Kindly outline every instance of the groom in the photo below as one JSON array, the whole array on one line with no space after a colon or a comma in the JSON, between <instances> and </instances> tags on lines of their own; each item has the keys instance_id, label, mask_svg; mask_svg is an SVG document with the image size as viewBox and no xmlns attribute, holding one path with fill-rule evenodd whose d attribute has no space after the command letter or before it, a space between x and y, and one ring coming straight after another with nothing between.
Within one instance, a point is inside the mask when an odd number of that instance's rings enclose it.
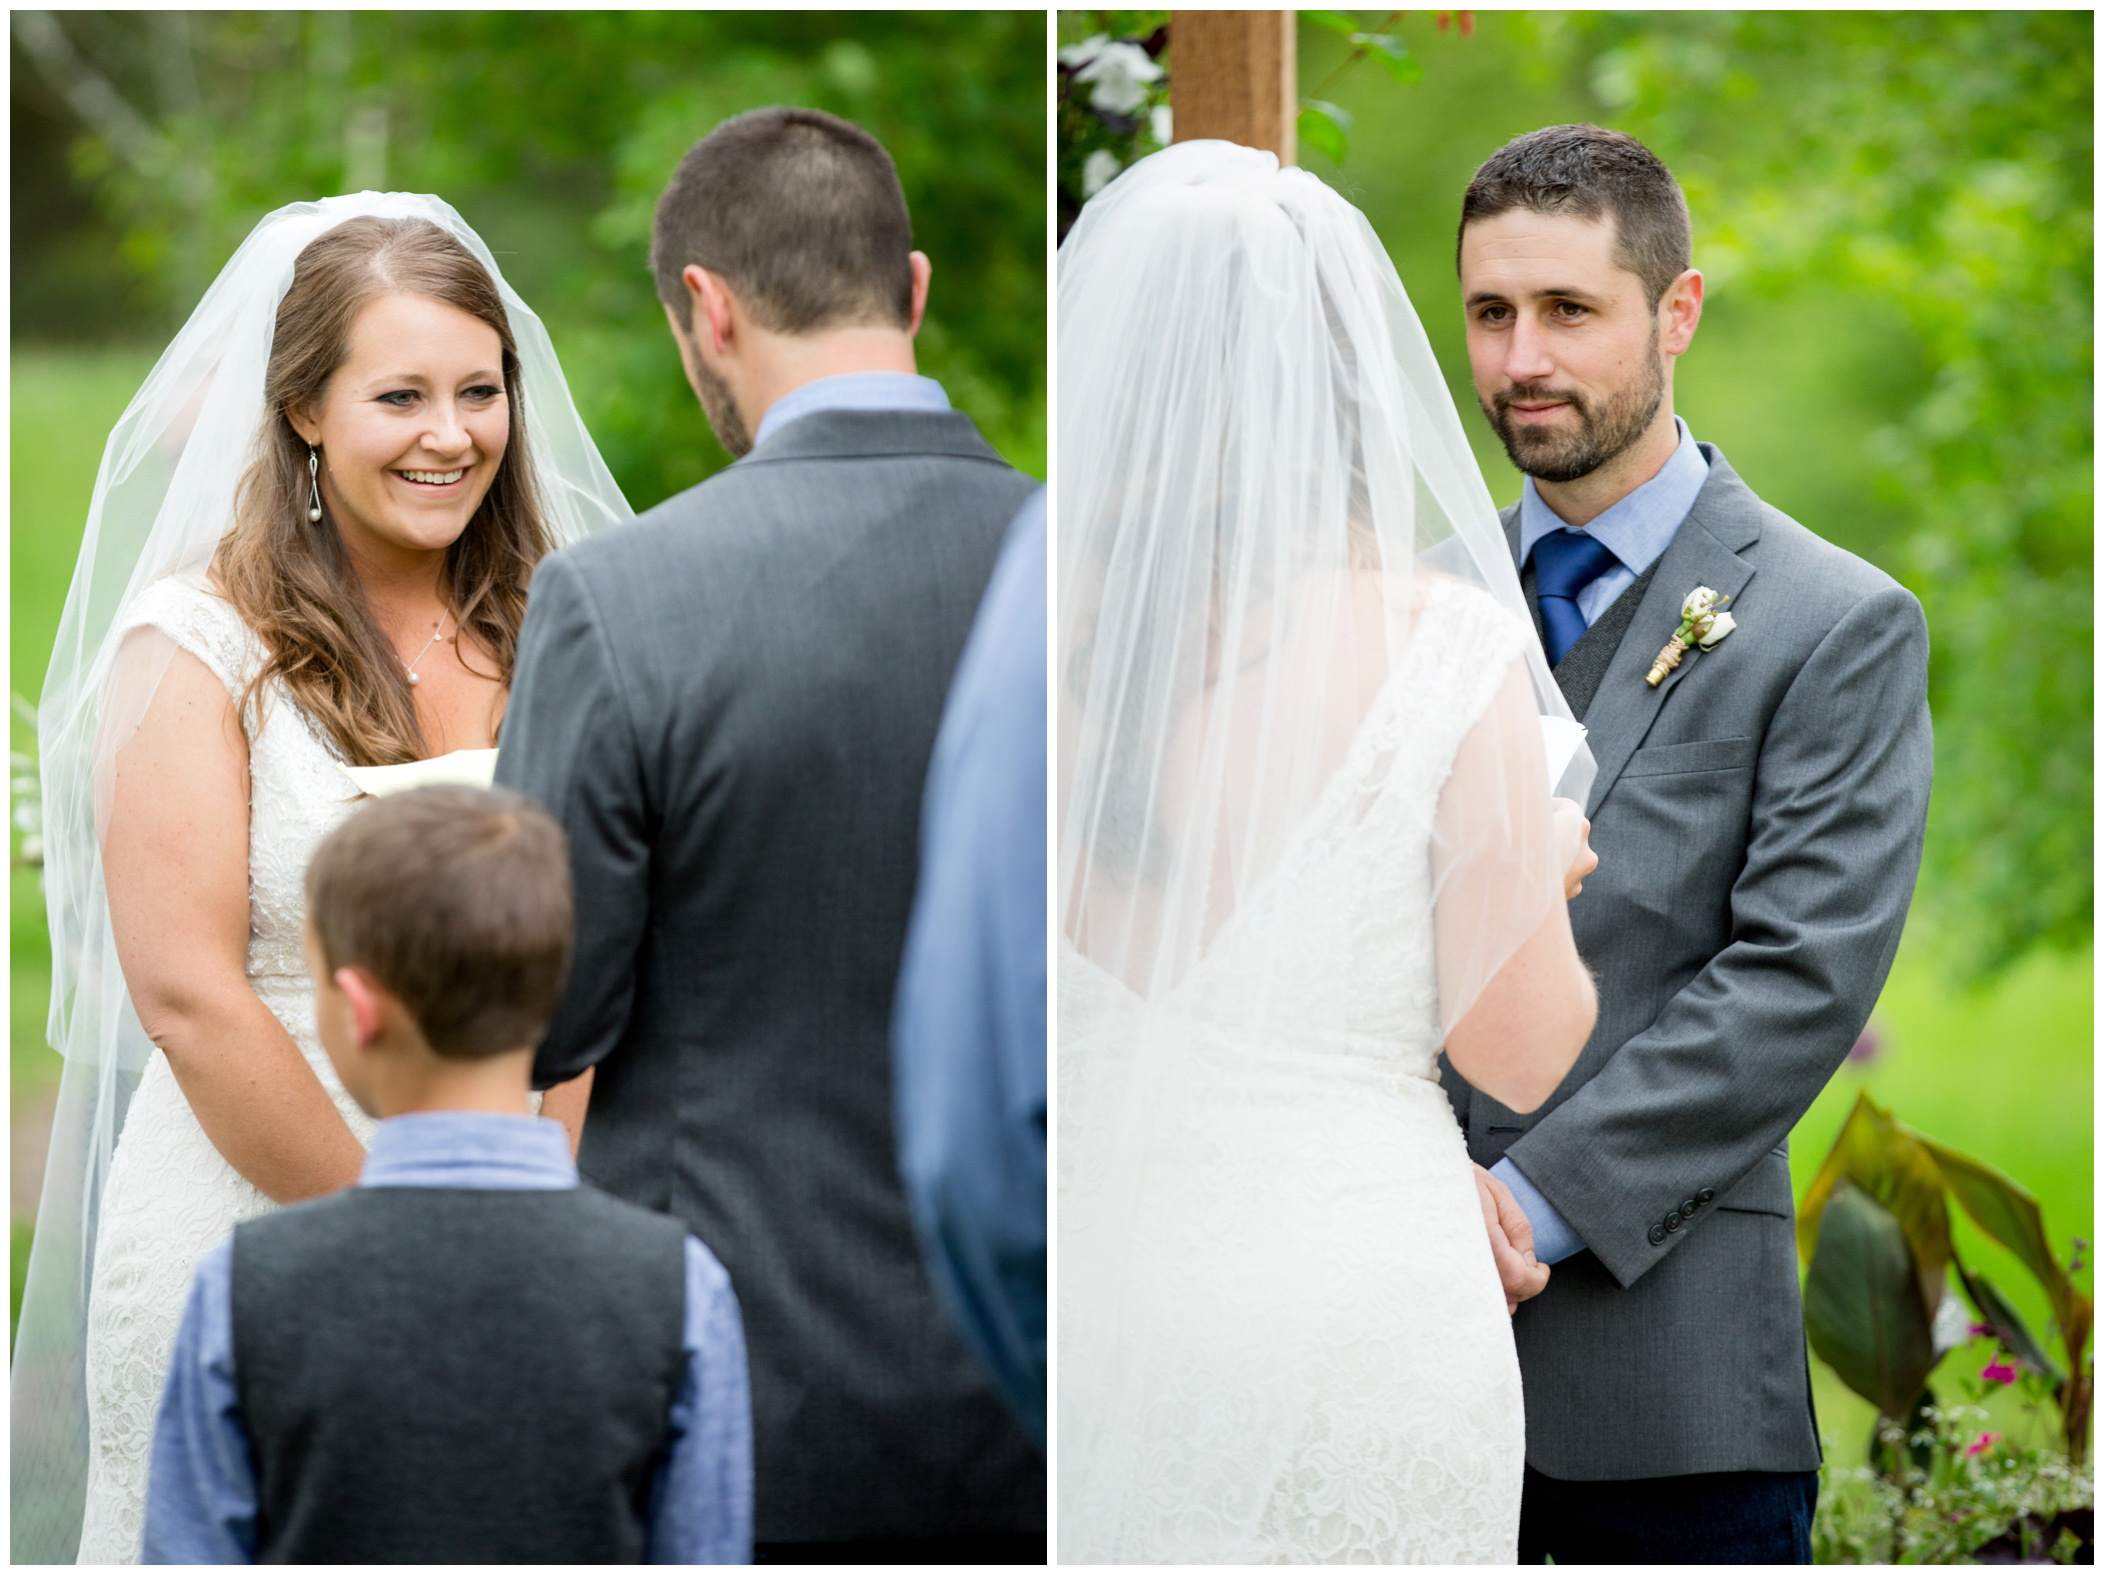
<instances>
[{"instance_id":1,"label":"groom","mask_svg":"<svg viewBox=\"0 0 2104 1575\"><path fill-rule=\"evenodd\" d=\"M651 266L690 383L735 465L647 514L544 561L533 582L496 777L544 803L568 834L576 896L577 950L565 996L535 1062L540 1087L596 1069L577 1162L584 1178L617 1196L678 1216L725 1264L744 1315L754 1415L756 1553L762 1562L1044 1562L1044 1463L963 1349L927 1275L901 1186L893 1126L889 1017L916 877L919 804L946 692L1008 525L1036 484L1004 463L913 360L929 283L890 156L861 128L813 110L774 108L728 120L688 152L656 210Z\"/></svg>"},{"instance_id":2,"label":"groom","mask_svg":"<svg viewBox=\"0 0 2104 1575\"><path fill-rule=\"evenodd\" d=\"M1520 1116L1444 1071L1471 1153L1525 1214L1549 1283L1515 1315L1529 1431L1520 1559L1535 1563L1808 1562L1820 1450L1812 1414L1794 1245L1786 1136L1845 1056L1875 1003L1899 940L1919 864L1931 771L1926 628L1917 600L1888 577L1760 501L1713 444L1699 443L1672 411L1673 360L1689 349L1703 305L1684 198L1668 169L1634 138L1592 126L1558 126L1515 139L1482 166L1465 195L1457 257L1478 401L1528 482L1502 520L1552 667L1599 765L1588 808L1599 866L1569 910L1580 953L1599 976L1599 1024L1565 1082L1539 1110ZM1653 665L1698 586L1728 598L1731 632L1652 683ZM1509 1296L1535 1290L1525 1268L1506 1274Z\"/></svg>"}]
</instances>

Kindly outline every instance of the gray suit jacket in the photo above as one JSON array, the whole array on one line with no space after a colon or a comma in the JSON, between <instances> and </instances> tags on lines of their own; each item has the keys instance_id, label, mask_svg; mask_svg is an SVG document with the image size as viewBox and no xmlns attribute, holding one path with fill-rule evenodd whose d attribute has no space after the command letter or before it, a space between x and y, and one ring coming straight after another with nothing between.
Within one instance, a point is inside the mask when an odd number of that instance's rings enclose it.
<instances>
[{"instance_id":1,"label":"gray suit jacket","mask_svg":"<svg viewBox=\"0 0 2104 1575\"><path fill-rule=\"evenodd\" d=\"M1473 1157L1486 1167L1507 1154L1589 1245L1555 1267L1546 1292L1521 1306L1513 1323L1524 1376L1530 1465L1565 1480L1617 1480L1739 1470L1807 1472L1821 1459L1810 1403L1786 1136L1842 1061L1875 1004L1899 940L1919 865L1932 765L1925 622L1917 599L1887 576L1759 501L1712 445L1701 444L1712 473L1653 574L1609 611L1627 630L1612 650L1574 646L1557 678L1594 686L1582 714L1600 770L1587 807L1600 866L1569 910L1579 952L1599 978L1599 1023L1568 1077L1538 1111L1520 1116L1443 1071ZM1728 595L1738 628L1710 652L1693 652L1654 690L1644 678L1696 585ZM1518 507L1503 516L1517 556Z\"/></svg>"},{"instance_id":2,"label":"gray suit jacket","mask_svg":"<svg viewBox=\"0 0 2104 1575\"><path fill-rule=\"evenodd\" d=\"M889 1037L892 1000L915 883L920 798L948 685L1009 522L1037 483L1002 462L963 414L827 411L795 420L737 464L642 516L543 561L533 583L496 775L548 807L570 839L578 946L563 1002L535 1061L541 1086L598 1068L578 1162L584 1177L612 1194L678 1216L727 1266L743 1312L754 1401L756 1536L762 1543L1029 1531L1044 1527L1044 1463L980 1376L939 1304L916 1244L898 1173Z\"/></svg>"}]
</instances>

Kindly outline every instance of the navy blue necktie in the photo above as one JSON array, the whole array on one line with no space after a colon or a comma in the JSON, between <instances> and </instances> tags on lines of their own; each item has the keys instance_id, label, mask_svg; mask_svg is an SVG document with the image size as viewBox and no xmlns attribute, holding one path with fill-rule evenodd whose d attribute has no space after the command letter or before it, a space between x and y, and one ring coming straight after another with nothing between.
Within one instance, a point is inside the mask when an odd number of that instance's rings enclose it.
<instances>
[{"instance_id":1,"label":"navy blue necktie","mask_svg":"<svg viewBox=\"0 0 2104 1575\"><path fill-rule=\"evenodd\" d=\"M1591 584L1619 562L1612 552L1591 535L1558 528L1536 541L1531 552L1536 572L1536 592L1545 633L1550 667L1556 667L1589 626L1575 600Z\"/></svg>"}]
</instances>

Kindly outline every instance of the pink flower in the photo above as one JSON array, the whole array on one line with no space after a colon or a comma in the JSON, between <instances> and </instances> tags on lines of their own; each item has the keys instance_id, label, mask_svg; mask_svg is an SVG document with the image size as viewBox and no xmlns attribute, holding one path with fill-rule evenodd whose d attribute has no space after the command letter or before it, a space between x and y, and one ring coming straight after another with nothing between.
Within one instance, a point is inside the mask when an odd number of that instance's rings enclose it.
<instances>
[{"instance_id":1,"label":"pink flower","mask_svg":"<svg viewBox=\"0 0 2104 1575\"><path fill-rule=\"evenodd\" d=\"M1966 1456L1973 1457L1982 1454L2000 1439L2001 1435L1991 1432L1984 1432L1966 1449Z\"/></svg>"},{"instance_id":2,"label":"pink flower","mask_svg":"<svg viewBox=\"0 0 2104 1575\"><path fill-rule=\"evenodd\" d=\"M1982 1369L1981 1377L1989 1382L2004 1385L2015 1384L2019 1372L2014 1364L1998 1355Z\"/></svg>"},{"instance_id":3,"label":"pink flower","mask_svg":"<svg viewBox=\"0 0 2104 1575\"><path fill-rule=\"evenodd\" d=\"M1974 1322L1968 1326L1968 1336L1974 1338L1992 1335L1996 1332L1992 1325Z\"/></svg>"}]
</instances>

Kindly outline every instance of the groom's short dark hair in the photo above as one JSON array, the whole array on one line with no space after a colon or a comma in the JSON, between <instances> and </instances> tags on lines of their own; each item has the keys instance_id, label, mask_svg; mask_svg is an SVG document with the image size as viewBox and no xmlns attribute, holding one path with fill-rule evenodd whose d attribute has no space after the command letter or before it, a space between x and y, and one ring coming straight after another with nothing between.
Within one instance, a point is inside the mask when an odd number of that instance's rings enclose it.
<instances>
[{"instance_id":1,"label":"groom's short dark hair","mask_svg":"<svg viewBox=\"0 0 2104 1575\"><path fill-rule=\"evenodd\" d=\"M750 111L721 124L686 153L656 208L650 257L660 296L682 318L689 314L682 272L690 263L724 276L763 328L792 335L843 324L909 325L912 299L911 226L903 194L890 154L867 131L845 120L816 110L776 107Z\"/></svg>"},{"instance_id":2,"label":"groom's short dark hair","mask_svg":"<svg viewBox=\"0 0 2104 1575\"><path fill-rule=\"evenodd\" d=\"M1666 165L1640 141L1626 134L1587 123L1545 128L1511 140L1480 167L1465 193L1457 240L1457 270L1461 237L1470 223L1520 208L1543 214L1569 214L1590 220L1613 216L1616 264L1640 276L1654 310L1672 281L1691 266L1691 229L1685 197Z\"/></svg>"},{"instance_id":3,"label":"groom's short dark hair","mask_svg":"<svg viewBox=\"0 0 2104 1575\"><path fill-rule=\"evenodd\" d=\"M514 791L434 784L389 795L356 810L320 844L306 874L307 918L328 968L362 967L402 1002L435 1054L473 1060L539 1043L559 1003L570 963L573 921L572 882L564 834L545 811Z\"/></svg>"}]
</instances>

